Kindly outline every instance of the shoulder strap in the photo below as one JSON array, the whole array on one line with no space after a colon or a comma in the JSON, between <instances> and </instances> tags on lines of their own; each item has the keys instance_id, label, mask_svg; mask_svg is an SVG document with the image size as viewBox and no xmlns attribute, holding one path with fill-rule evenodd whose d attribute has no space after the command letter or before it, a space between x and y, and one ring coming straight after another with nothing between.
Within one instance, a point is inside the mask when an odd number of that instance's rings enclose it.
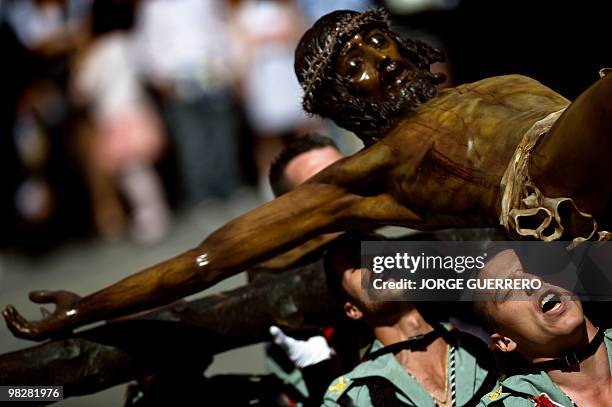
<instances>
[{"instance_id":1,"label":"shoulder strap","mask_svg":"<svg viewBox=\"0 0 612 407\"><path fill-rule=\"evenodd\" d=\"M385 354L391 353L396 354L405 349L415 349L424 348L438 337L447 335L447 331L440 325L436 323L431 331L426 334L411 337L406 340L389 345L372 352L365 356L363 360L373 360Z\"/></svg>"}]
</instances>

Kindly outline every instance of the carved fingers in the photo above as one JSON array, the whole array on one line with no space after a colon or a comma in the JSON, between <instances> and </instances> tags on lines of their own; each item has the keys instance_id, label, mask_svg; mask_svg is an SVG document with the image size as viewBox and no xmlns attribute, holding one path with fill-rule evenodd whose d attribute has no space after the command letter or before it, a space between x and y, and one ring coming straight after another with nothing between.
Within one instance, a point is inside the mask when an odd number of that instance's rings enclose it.
<instances>
[{"instance_id":1,"label":"carved fingers","mask_svg":"<svg viewBox=\"0 0 612 407\"><path fill-rule=\"evenodd\" d=\"M28 321L10 304L3 310L2 314L9 329L16 337L33 340L42 340L71 326L70 322L75 319L76 315L75 304L81 298L77 295L67 291L51 291L42 290L29 293L30 300L38 304L55 304L55 309L52 313L42 306L41 311L43 315L43 319L36 321Z\"/></svg>"},{"instance_id":2,"label":"carved fingers","mask_svg":"<svg viewBox=\"0 0 612 407\"><path fill-rule=\"evenodd\" d=\"M37 336L37 331L31 322L24 319L12 305L8 305L3 311L2 314L10 331L17 337L27 339L35 339Z\"/></svg>"}]
</instances>

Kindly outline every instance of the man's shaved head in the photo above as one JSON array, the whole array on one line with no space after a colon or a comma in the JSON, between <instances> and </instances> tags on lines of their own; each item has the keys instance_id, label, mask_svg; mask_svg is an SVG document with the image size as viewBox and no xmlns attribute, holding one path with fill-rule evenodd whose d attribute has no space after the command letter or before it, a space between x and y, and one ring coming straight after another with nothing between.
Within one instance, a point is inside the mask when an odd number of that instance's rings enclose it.
<instances>
[{"instance_id":1,"label":"man's shaved head","mask_svg":"<svg viewBox=\"0 0 612 407\"><path fill-rule=\"evenodd\" d=\"M272 163L270 169L269 178L270 184L274 193L277 197L290 191L323 169L342 157L335 142L329 138L315 133L311 133L297 138L291 139L276 159Z\"/></svg>"}]
</instances>

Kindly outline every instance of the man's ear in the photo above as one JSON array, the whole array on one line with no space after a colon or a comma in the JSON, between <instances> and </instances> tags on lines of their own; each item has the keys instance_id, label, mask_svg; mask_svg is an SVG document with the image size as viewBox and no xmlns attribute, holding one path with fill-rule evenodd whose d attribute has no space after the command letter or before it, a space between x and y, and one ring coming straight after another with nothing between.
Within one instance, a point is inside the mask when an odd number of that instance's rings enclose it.
<instances>
[{"instance_id":1,"label":"man's ear","mask_svg":"<svg viewBox=\"0 0 612 407\"><path fill-rule=\"evenodd\" d=\"M354 320L359 320L363 318L363 314L361 310L356 306L347 300L344 304L343 308L346 315L350 318Z\"/></svg>"},{"instance_id":2,"label":"man's ear","mask_svg":"<svg viewBox=\"0 0 612 407\"><path fill-rule=\"evenodd\" d=\"M517 346L516 342L515 342L510 338L504 336L498 333L495 333L490 336L495 346L503 352L512 352L516 350Z\"/></svg>"}]
</instances>

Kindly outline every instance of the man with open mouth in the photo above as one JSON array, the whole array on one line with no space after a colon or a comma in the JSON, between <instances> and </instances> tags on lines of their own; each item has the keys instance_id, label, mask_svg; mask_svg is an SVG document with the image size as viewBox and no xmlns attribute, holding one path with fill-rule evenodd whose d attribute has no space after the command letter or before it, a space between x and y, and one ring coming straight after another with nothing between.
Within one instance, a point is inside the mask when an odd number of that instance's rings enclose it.
<instances>
[{"instance_id":1,"label":"man with open mouth","mask_svg":"<svg viewBox=\"0 0 612 407\"><path fill-rule=\"evenodd\" d=\"M581 302L567 290L544 282L539 290L499 290L474 303L476 311L496 347L506 355L513 355L516 374L505 379L499 388L482 399L481 406L605 406L612 404L612 331L597 327L585 316ZM514 250L508 249L500 252L491 259L480 273L480 278L541 278L524 271L520 258Z\"/></svg>"},{"instance_id":2,"label":"man with open mouth","mask_svg":"<svg viewBox=\"0 0 612 407\"><path fill-rule=\"evenodd\" d=\"M350 372L335 379L328 388L323 401L323 406L360 406L447 407L474 406L482 396L497 386L497 369L491 354L483 341L469 334L461 332L427 314L432 304L402 301L401 291L387 290L384 301L370 298L361 281L368 278L368 270L360 265L361 241L382 240L378 235L350 233L341 236L332 243L325 255L324 262L330 290L335 296L347 317L353 320L365 322L372 331L375 340L359 365Z\"/></svg>"}]
</instances>

